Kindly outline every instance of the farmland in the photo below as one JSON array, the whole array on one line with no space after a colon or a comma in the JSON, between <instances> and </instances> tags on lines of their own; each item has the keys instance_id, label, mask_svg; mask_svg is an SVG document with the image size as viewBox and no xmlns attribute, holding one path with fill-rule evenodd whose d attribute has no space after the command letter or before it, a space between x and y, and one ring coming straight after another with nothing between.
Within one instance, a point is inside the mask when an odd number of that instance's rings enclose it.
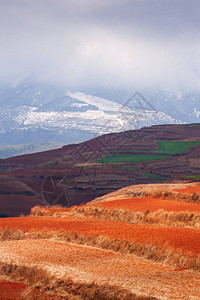
<instances>
[{"instance_id":1,"label":"farmland","mask_svg":"<svg viewBox=\"0 0 200 300\"><path fill-rule=\"evenodd\" d=\"M157 142L158 147L159 145L159 150L153 151L157 153L168 154L173 154L182 153L186 151L199 144L200 142L198 141L177 141L171 142L167 141L169 142Z\"/></svg>"},{"instance_id":2,"label":"farmland","mask_svg":"<svg viewBox=\"0 0 200 300\"><path fill-rule=\"evenodd\" d=\"M113 299L180 299L199 299L200 263L200 186L198 180L200 165L199 125L162 125L133 131L104 135L83 143L71 145L51 151L15 157L0 161L0 200L1 204L0 233L0 290L2 294L8 293L10 299Z\"/></svg>"},{"instance_id":3,"label":"farmland","mask_svg":"<svg viewBox=\"0 0 200 300\"><path fill-rule=\"evenodd\" d=\"M109 155L105 156L101 159L97 160L97 162L112 164L118 163L131 162L136 162L151 161L165 159L169 157L165 156L153 155L140 154L142 155L132 154L117 154L113 155Z\"/></svg>"},{"instance_id":4,"label":"farmland","mask_svg":"<svg viewBox=\"0 0 200 300\"><path fill-rule=\"evenodd\" d=\"M126 132L114 133L97 137L87 142L65 146L59 149L49 151L14 157L0 161L0 192L1 216L17 216L29 214L32 207L36 205L58 204L69 207L75 205L88 202L118 189L133 185L169 182L180 180L190 182L199 180L200 161L199 156L200 151L199 136L200 125L162 125Z\"/></svg>"},{"instance_id":5,"label":"farmland","mask_svg":"<svg viewBox=\"0 0 200 300\"><path fill-rule=\"evenodd\" d=\"M21 272L19 268L24 268L23 274L30 274L34 273L37 279L37 290L31 281L32 275L24 275L29 278L28 289L24 286L19 287L23 289L22 296L25 292L34 295L47 295L47 291L56 299L62 299L60 295L70 295L71 299L76 295L77 299L85 299L82 293L90 293L90 299L95 299L94 294L104 294L104 299L110 299L110 293L115 294L115 299L122 299L122 293L126 299L135 299L135 294L142 299L197 299L200 292L198 283L200 279L199 271L200 265L200 222L198 218L200 211L200 204L194 202L189 203L185 197L182 201L163 198L163 193L159 192L163 186L164 191L182 195L188 193L189 197L195 192L200 195L199 184L174 184L127 187L103 197L103 201L97 199L85 205L70 208L58 207L43 207L37 206L31 210L31 216L0 219L0 265L1 263L0 274L8 276L7 269L14 270L8 272L16 282L20 279L15 275ZM148 223L150 214L159 215L160 211L165 213L165 225L163 225L163 217L157 224L153 224L153 219ZM143 214L143 218L131 219L126 217L132 214ZM174 214L179 216L177 222L168 220ZM197 223L191 223L193 215ZM179 218L184 214L190 218ZM21 281L25 283L25 279L21 274ZM144 195L152 191L150 196ZM51 283L55 288L49 288ZM139 196L133 196L137 192ZM69 283L72 288L68 289Z\"/></svg>"}]
</instances>

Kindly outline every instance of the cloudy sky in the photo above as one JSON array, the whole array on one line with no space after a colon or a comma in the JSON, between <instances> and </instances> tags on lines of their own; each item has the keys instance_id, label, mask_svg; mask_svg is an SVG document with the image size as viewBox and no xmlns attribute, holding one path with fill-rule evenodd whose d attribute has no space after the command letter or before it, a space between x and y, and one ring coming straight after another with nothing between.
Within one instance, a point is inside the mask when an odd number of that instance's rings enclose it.
<instances>
[{"instance_id":1,"label":"cloudy sky","mask_svg":"<svg viewBox=\"0 0 200 300\"><path fill-rule=\"evenodd\" d=\"M81 88L85 87L128 88L132 86L139 88L168 88L172 89L181 88L192 90L200 90L200 0L195 0L0 0L0 81L7 83L20 80L24 77L30 77L38 81L45 81L58 84L65 84L71 87Z\"/></svg>"}]
</instances>

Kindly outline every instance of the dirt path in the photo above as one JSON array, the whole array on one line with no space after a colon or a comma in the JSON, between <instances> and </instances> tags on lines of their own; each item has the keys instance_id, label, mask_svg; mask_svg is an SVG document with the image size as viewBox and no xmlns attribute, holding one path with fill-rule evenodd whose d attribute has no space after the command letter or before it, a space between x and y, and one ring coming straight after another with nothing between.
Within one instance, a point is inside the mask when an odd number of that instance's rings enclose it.
<instances>
[{"instance_id":1,"label":"dirt path","mask_svg":"<svg viewBox=\"0 0 200 300\"><path fill-rule=\"evenodd\" d=\"M77 282L90 282L94 281L100 284L105 283L122 287L130 290L135 293L144 295L155 296L161 299L199 299L200 291L200 273L191 271L175 271L171 268L153 263L140 258L135 257L131 255L125 255L95 248L73 245L68 243L49 240L20 240L18 241L6 241L0 243L0 261L10 263L16 263L20 265L35 265L43 268L47 270L52 274L58 277L69 278Z\"/></svg>"}]
</instances>

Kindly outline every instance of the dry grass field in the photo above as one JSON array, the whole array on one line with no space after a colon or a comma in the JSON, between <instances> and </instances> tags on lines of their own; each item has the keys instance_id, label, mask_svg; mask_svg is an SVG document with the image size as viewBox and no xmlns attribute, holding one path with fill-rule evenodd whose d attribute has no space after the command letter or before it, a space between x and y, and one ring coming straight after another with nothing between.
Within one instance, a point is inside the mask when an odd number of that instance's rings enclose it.
<instances>
[{"instance_id":1,"label":"dry grass field","mask_svg":"<svg viewBox=\"0 0 200 300\"><path fill-rule=\"evenodd\" d=\"M18 293L17 299L173 299L200 299L200 205L198 201L200 193L200 187L197 183L183 184L171 184L133 187L129 187L95 200L88 204L67 209L62 207L34 207L31 212L31 216L24 217L0 219L0 272L1 276L0 291L5 294L9 287L10 299L16 299L13 293Z\"/></svg>"}]
</instances>

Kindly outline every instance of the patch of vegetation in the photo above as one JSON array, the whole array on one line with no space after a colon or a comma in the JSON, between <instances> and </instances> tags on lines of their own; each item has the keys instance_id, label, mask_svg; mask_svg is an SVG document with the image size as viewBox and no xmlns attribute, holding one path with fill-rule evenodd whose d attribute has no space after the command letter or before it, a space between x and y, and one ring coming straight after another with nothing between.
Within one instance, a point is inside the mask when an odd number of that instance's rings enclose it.
<instances>
[{"instance_id":1,"label":"patch of vegetation","mask_svg":"<svg viewBox=\"0 0 200 300\"><path fill-rule=\"evenodd\" d=\"M192 212L186 211L175 212L173 211L169 212L162 209L159 209L156 211L151 212L149 209L144 212L137 211L119 208L105 209L107 208L101 208L97 206L85 206L81 207L77 207L73 208L71 212L76 219L82 218L87 219L89 218L95 220L100 220L120 222L125 222L133 224L148 224L161 225L173 227L183 227L187 226L187 227L200 229L200 214Z\"/></svg>"},{"instance_id":2,"label":"patch of vegetation","mask_svg":"<svg viewBox=\"0 0 200 300\"><path fill-rule=\"evenodd\" d=\"M155 198L161 198L169 200L180 201L184 202L195 203L200 204L200 194L197 194L195 191L193 194L187 193L180 193L176 191L156 190L158 191L151 192L147 192L143 194L146 196L151 196Z\"/></svg>"},{"instance_id":3,"label":"patch of vegetation","mask_svg":"<svg viewBox=\"0 0 200 300\"><path fill-rule=\"evenodd\" d=\"M169 179L171 178L163 176L154 174L152 173L144 173L144 175L148 178L153 179L153 182L156 183L162 183L167 180L171 180Z\"/></svg>"},{"instance_id":4,"label":"patch of vegetation","mask_svg":"<svg viewBox=\"0 0 200 300\"><path fill-rule=\"evenodd\" d=\"M158 145L160 149L152 152L156 153L169 154L175 154L182 153L190 149L198 144L200 144L200 141L177 141L171 142L166 141L168 142L157 142L157 146Z\"/></svg>"},{"instance_id":5,"label":"patch of vegetation","mask_svg":"<svg viewBox=\"0 0 200 300\"><path fill-rule=\"evenodd\" d=\"M183 178L186 179L193 179L200 180L200 175L184 175Z\"/></svg>"},{"instance_id":6,"label":"patch of vegetation","mask_svg":"<svg viewBox=\"0 0 200 300\"><path fill-rule=\"evenodd\" d=\"M126 170L132 171L136 171L137 170L133 168L123 167L112 167L112 169Z\"/></svg>"},{"instance_id":7,"label":"patch of vegetation","mask_svg":"<svg viewBox=\"0 0 200 300\"><path fill-rule=\"evenodd\" d=\"M101 159L96 160L97 162L106 163L116 163L131 162L135 162L150 161L159 160L169 158L168 156L155 155L141 154L137 155L127 154L128 155L122 154L117 154L113 155L107 155L105 156Z\"/></svg>"},{"instance_id":8,"label":"patch of vegetation","mask_svg":"<svg viewBox=\"0 0 200 300\"><path fill-rule=\"evenodd\" d=\"M49 163L40 164L37 166L43 167L47 167L54 166L55 163L53 162L47 162Z\"/></svg>"},{"instance_id":9,"label":"patch of vegetation","mask_svg":"<svg viewBox=\"0 0 200 300\"><path fill-rule=\"evenodd\" d=\"M133 293L123 288L121 288L115 285L103 284L98 284L93 282L89 283L74 282L71 278L64 279L58 279L50 274L46 271L44 269L33 266L30 267L26 266L21 266L14 263L8 263L0 262L0 274L5 276L9 276L12 280L17 281L22 281L28 285L27 289L23 293L25 297L22 299L63 299L82 300L84 299L91 300L95 299L100 300L106 299L111 300L115 299L118 300L122 299L133 300L156 300L156 297L144 296L140 296Z\"/></svg>"},{"instance_id":10,"label":"patch of vegetation","mask_svg":"<svg viewBox=\"0 0 200 300\"><path fill-rule=\"evenodd\" d=\"M200 125L200 123L191 123L188 125Z\"/></svg>"},{"instance_id":11,"label":"patch of vegetation","mask_svg":"<svg viewBox=\"0 0 200 300\"><path fill-rule=\"evenodd\" d=\"M46 230L28 232L21 238L30 239L54 239L80 245L85 245L102 249L110 250L116 252L128 254L132 254L152 261L166 264L170 266L179 267L177 268L184 267L187 263L187 269L200 270L200 260L199 256L195 256L188 255L179 251L178 252L166 247L162 248L155 245L143 244L127 241L128 240L113 239L106 236L86 235L78 232L56 231L47 230ZM28 270L22 269L23 271L16 269L14 264L14 276L12 276L13 270L13 266L8 265L8 270L9 274L12 278L16 279L20 278L26 280L29 284L33 282L34 283L40 280L37 276L37 271L33 270L34 275ZM9 240L22 239L19 237L18 239L18 232L14 233L12 230L11 234L12 238L8 234ZM0 264L0 274L8 275L7 270L3 262L3 268L1 268L1 261ZM45 280L46 276L40 272L38 276ZM146 217L149 213L148 209L145 213ZM98 298L101 299L110 299L108 298ZM31 272L32 268L29 268ZM20 271L20 277L18 275ZM128 297L123 299L129 299ZM94 299L99 299L97 298L91 298ZM15 274L15 270L17 271Z\"/></svg>"},{"instance_id":12,"label":"patch of vegetation","mask_svg":"<svg viewBox=\"0 0 200 300\"><path fill-rule=\"evenodd\" d=\"M144 173L145 176L149 178L158 178L159 177L160 179L160 176L157 175L152 173Z\"/></svg>"}]
</instances>

